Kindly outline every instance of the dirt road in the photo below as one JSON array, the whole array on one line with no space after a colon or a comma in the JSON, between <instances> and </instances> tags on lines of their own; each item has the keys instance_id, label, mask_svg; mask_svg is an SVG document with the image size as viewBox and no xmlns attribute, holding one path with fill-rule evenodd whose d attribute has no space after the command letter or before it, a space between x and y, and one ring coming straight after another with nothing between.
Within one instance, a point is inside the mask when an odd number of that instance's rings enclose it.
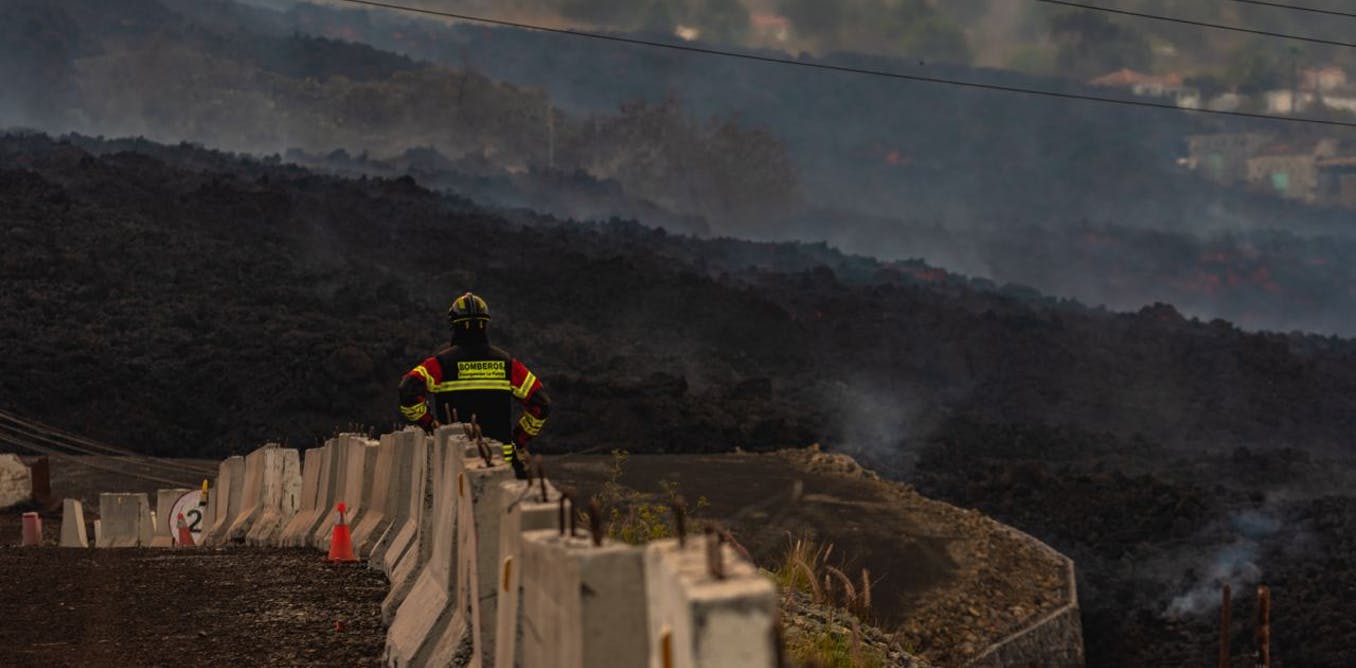
<instances>
[{"instance_id":1,"label":"dirt road","mask_svg":"<svg viewBox=\"0 0 1356 668\"><path fill-rule=\"evenodd\" d=\"M207 666L378 666L384 638L379 605L387 589L385 576L364 567L329 565L316 550L247 548L174 550L94 550L15 547L0 547L0 647L5 648L0 664L17 667L198 665Z\"/></svg>"}]
</instances>

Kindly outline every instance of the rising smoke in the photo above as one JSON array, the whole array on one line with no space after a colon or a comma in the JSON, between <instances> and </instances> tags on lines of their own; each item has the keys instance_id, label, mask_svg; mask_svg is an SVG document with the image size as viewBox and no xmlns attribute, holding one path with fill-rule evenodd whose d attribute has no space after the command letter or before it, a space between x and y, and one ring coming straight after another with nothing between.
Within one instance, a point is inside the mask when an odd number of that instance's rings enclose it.
<instances>
[{"instance_id":1,"label":"rising smoke","mask_svg":"<svg viewBox=\"0 0 1356 668\"><path fill-rule=\"evenodd\" d=\"M1246 587L1262 582L1264 554L1279 540L1294 542L1302 538L1280 535L1283 524L1280 506L1281 495L1271 494L1264 508L1244 510L1232 514L1223 526L1213 528L1210 533L1223 533L1231 535L1230 539L1212 552L1205 560L1192 565L1191 572L1200 574L1185 593L1175 596L1168 604L1164 613L1169 619L1182 619L1210 614L1218 610L1221 600L1221 586L1227 583L1234 592L1242 593Z\"/></svg>"}]
</instances>

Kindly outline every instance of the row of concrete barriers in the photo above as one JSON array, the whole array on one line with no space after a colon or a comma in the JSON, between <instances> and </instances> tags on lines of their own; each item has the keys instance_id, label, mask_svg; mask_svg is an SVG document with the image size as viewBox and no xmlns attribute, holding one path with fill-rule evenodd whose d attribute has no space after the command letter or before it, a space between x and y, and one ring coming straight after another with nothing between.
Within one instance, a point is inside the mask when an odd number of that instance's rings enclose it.
<instances>
[{"instance_id":1,"label":"row of concrete barriers","mask_svg":"<svg viewBox=\"0 0 1356 668\"><path fill-rule=\"evenodd\" d=\"M201 543L329 548L339 503L345 504L356 556L387 575L392 585L381 610L388 629L385 661L390 666L528 666L535 667L650 666L655 668L777 666L776 586L728 545L713 539L661 540L641 547L614 542L602 536L575 535L574 510L550 483L515 480L508 466L473 441L461 425L442 427L431 437L416 428L384 435L379 441L348 433L304 453L272 445L223 461L202 517ZM154 523L146 494L101 494L96 547L169 546L174 542L168 510L186 490L160 490L156 513L166 521ZM85 528L77 502L68 500L63 527Z\"/></svg>"}]
</instances>

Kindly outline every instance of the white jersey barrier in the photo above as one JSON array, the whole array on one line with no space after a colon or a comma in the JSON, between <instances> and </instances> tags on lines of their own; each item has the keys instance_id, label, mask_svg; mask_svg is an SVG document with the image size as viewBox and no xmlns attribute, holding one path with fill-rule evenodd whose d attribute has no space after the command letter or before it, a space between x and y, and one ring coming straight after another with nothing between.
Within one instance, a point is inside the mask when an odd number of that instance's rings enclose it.
<instances>
[{"instance_id":1,"label":"white jersey barrier","mask_svg":"<svg viewBox=\"0 0 1356 668\"><path fill-rule=\"evenodd\" d=\"M277 444L269 444L245 455L244 473L237 512L228 520L226 529L218 539L218 543L234 543L243 542L254 520L259 515L265 464L265 453L277 448Z\"/></svg>"},{"instance_id":2,"label":"white jersey barrier","mask_svg":"<svg viewBox=\"0 0 1356 668\"><path fill-rule=\"evenodd\" d=\"M406 596L397 604L387 636L387 661L392 666L429 665L437 641L453 621L454 606L457 526L457 505L456 480L464 468L464 453L468 444L459 427L449 426L438 429L434 438L433 456L430 460L426 496L431 496L431 506L425 509L425 521L421 521L416 554L407 554L405 563L415 558L423 561ZM407 568L403 562L398 570Z\"/></svg>"},{"instance_id":3,"label":"white jersey barrier","mask_svg":"<svg viewBox=\"0 0 1356 668\"><path fill-rule=\"evenodd\" d=\"M595 546L590 538L549 529L524 533L522 546L523 628L521 666L579 668L603 665L640 666L647 665L647 610L643 548L606 540Z\"/></svg>"},{"instance_id":4,"label":"white jersey barrier","mask_svg":"<svg viewBox=\"0 0 1356 668\"><path fill-rule=\"evenodd\" d=\"M391 434L393 457L384 510L389 525L373 545L369 559L369 565L390 575L393 567L409 545L417 528L417 521L412 521L415 509L419 504L413 493L414 483L421 476L427 437L417 427Z\"/></svg>"},{"instance_id":5,"label":"white jersey barrier","mask_svg":"<svg viewBox=\"0 0 1356 668\"><path fill-rule=\"evenodd\" d=\"M299 547L307 545L311 535L320 522L327 508L332 491L333 479L332 472L332 452L335 439L331 439L323 447L306 450L303 483L302 507L283 529L279 541L281 546L290 547ZM311 486L308 492L306 485Z\"/></svg>"},{"instance_id":6,"label":"white jersey barrier","mask_svg":"<svg viewBox=\"0 0 1356 668\"><path fill-rule=\"evenodd\" d=\"M377 450L375 466L369 468L364 486L366 493L362 501L363 511L361 517L352 524L352 538L355 554L361 559L370 559L375 545L389 527L391 521L388 516L387 502L391 488L394 484L397 434L385 434L380 438Z\"/></svg>"},{"instance_id":7,"label":"white jersey barrier","mask_svg":"<svg viewBox=\"0 0 1356 668\"><path fill-rule=\"evenodd\" d=\"M225 535L231 524L239 513L245 468L244 458L240 456L232 456L223 461L219 466L213 522L203 530L201 537L203 545L218 545L225 542Z\"/></svg>"},{"instance_id":8,"label":"white jersey barrier","mask_svg":"<svg viewBox=\"0 0 1356 668\"><path fill-rule=\"evenodd\" d=\"M62 530L59 547L72 547L85 548L89 547L82 503L78 499L63 499Z\"/></svg>"},{"instance_id":9,"label":"white jersey barrier","mask_svg":"<svg viewBox=\"0 0 1356 668\"><path fill-rule=\"evenodd\" d=\"M247 520L246 543L252 545L277 545L283 528L299 510L303 484L299 452L294 449L266 446L250 455L259 457L262 461L261 485L258 496L258 503Z\"/></svg>"},{"instance_id":10,"label":"white jersey barrier","mask_svg":"<svg viewBox=\"0 0 1356 668\"><path fill-rule=\"evenodd\" d=\"M431 531L435 493L435 481L441 473L444 452L447 447L447 440L455 431L454 427L440 428L435 438L423 437L421 441L423 445L415 455L416 465L412 471L410 537L407 547L393 564L389 557L395 550L389 550L387 560L391 589L383 603L382 611L383 621L389 626L393 624L396 613L421 573L432 551L433 539Z\"/></svg>"},{"instance_id":11,"label":"white jersey barrier","mask_svg":"<svg viewBox=\"0 0 1356 668\"><path fill-rule=\"evenodd\" d=\"M494 637L486 639L485 648L493 647L494 666L517 666L517 638L521 632L521 607L522 537L524 532L556 528L559 523L559 494L549 483L542 489L521 481L501 482L504 507L500 523L498 558L498 589L495 596ZM482 610L482 623L488 624L490 615Z\"/></svg>"},{"instance_id":12,"label":"white jersey barrier","mask_svg":"<svg viewBox=\"0 0 1356 668\"><path fill-rule=\"evenodd\" d=\"M645 547L646 589L649 603L650 668L775 668L777 661L775 630L777 605L775 584L728 546L715 541L715 536L689 537L684 545L673 539L652 542Z\"/></svg>"},{"instance_id":13,"label":"white jersey barrier","mask_svg":"<svg viewBox=\"0 0 1356 668\"><path fill-rule=\"evenodd\" d=\"M472 446L463 449L462 470L448 480L455 486L456 541L453 553L453 597L451 609L443 613L450 618L442 627L433 644L432 665L450 665L457 662L464 640L471 640L469 667L493 666L494 627L497 586L496 581L500 527L506 505L504 484L513 478L512 469L501 461L486 463ZM492 452L498 452L499 443L487 442Z\"/></svg>"},{"instance_id":14,"label":"white jersey barrier","mask_svg":"<svg viewBox=\"0 0 1356 668\"><path fill-rule=\"evenodd\" d=\"M364 480L369 462L374 463L377 443L357 434L340 434L335 447L337 456L332 470L336 480L333 497L325 507L320 525L312 535L311 545L316 548L329 551L333 528L338 520L338 513L334 512L337 503L345 504L350 526L361 519Z\"/></svg>"},{"instance_id":15,"label":"white jersey barrier","mask_svg":"<svg viewBox=\"0 0 1356 668\"><path fill-rule=\"evenodd\" d=\"M99 508L101 524L96 534L96 548L114 548L137 547L143 545L142 537L149 531L149 504L146 493L124 494L102 493L99 498Z\"/></svg>"}]
</instances>

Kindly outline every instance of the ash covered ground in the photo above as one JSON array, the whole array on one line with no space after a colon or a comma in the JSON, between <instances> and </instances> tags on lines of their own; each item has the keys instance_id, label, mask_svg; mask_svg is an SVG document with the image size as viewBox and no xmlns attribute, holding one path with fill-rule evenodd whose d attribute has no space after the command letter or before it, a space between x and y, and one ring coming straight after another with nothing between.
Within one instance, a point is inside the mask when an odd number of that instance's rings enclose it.
<instances>
[{"instance_id":1,"label":"ash covered ground","mask_svg":"<svg viewBox=\"0 0 1356 668\"><path fill-rule=\"evenodd\" d=\"M277 437L304 447L351 422L385 426L396 420L394 380L444 339L442 314L451 295L470 288L491 298L497 338L547 380L558 407L541 449L697 453L825 444L937 497L982 510L1048 541L1077 560L1091 665L1171 665L1211 656L1213 587L1218 579L1271 584L1276 602L1276 656L1290 665L1349 666L1352 510L1347 452L1356 398L1356 344L1336 338L1244 332L1224 322L1190 321L1165 304L1122 315L929 273L919 266L842 255L824 246L693 239L622 222L580 224L522 212L501 212L426 190L410 179L343 179L191 147L166 147L13 135L0 141L0 275L1 402L7 408L76 432L164 455L220 457ZM1243 603L1235 616L1241 650L1248 611Z\"/></svg>"},{"instance_id":2,"label":"ash covered ground","mask_svg":"<svg viewBox=\"0 0 1356 668\"><path fill-rule=\"evenodd\" d=\"M0 547L1 616L7 620L0 632L7 649L6 664L17 668L65 666L207 665L380 666L385 633L379 606L388 589L384 575L361 566L328 564L315 551L298 549L229 548L180 550L125 549L90 550Z\"/></svg>"}]
</instances>

